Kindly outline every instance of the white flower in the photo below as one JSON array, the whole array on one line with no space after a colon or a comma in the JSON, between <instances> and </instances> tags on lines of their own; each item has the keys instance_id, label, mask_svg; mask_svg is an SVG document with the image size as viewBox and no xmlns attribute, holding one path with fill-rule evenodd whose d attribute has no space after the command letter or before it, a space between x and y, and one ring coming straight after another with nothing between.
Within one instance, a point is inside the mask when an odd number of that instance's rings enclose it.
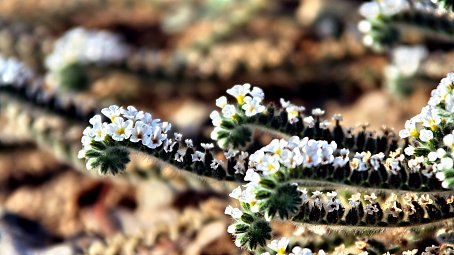
<instances>
[{"instance_id":1,"label":"white flower","mask_svg":"<svg viewBox=\"0 0 454 255\"><path fill-rule=\"evenodd\" d=\"M327 192L326 197L327 195L328 199L333 199L337 196L337 192L335 191L331 191L333 192Z\"/></svg>"},{"instance_id":2,"label":"white flower","mask_svg":"<svg viewBox=\"0 0 454 255\"><path fill-rule=\"evenodd\" d=\"M106 123L100 123L92 126L94 127L90 129L91 135L93 137L95 141L103 141L108 132L108 124Z\"/></svg>"},{"instance_id":3,"label":"white flower","mask_svg":"<svg viewBox=\"0 0 454 255\"><path fill-rule=\"evenodd\" d=\"M373 205L369 204L368 204L365 209L367 213L371 215L377 212L379 212L379 210L376 204Z\"/></svg>"},{"instance_id":4,"label":"white flower","mask_svg":"<svg viewBox=\"0 0 454 255\"><path fill-rule=\"evenodd\" d=\"M159 124L160 123L160 119L153 119L151 114L147 112L146 112L142 115L144 116L140 119L139 120L146 124L150 126L154 126Z\"/></svg>"},{"instance_id":5,"label":"white flower","mask_svg":"<svg viewBox=\"0 0 454 255\"><path fill-rule=\"evenodd\" d=\"M254 193L255 187L254 185L248 185L245 190L243 190L239 199L240 202L248 203L252 203L256 201L255 196L255 191Z\"/></svg>"},{"instance_id":6,"label":"white flower","mask_svg":"<svg viewBox=\"0 0 454 255\"><path fill-rule=\"evenodd\" d=\"M364 199L368 201L370 203L375 203L376 199L377 199L377 195L376 197L375 193L371 193L371 195L364 195Z\"/></svg>"},{"instance_id":7,"label":"white flower","mask_svg":"<svg viewBox=\"0 0 454 255\"><path fill-rule=\"evenodd\" d=\"M193 143L192 139L185 139L185 143L188 148L192 148L193 147Z\"/></svg>"},{"instance_id":8,"label":"white flower","mask_svg":"<svg viewBox=\"0 0 454 255\"><path fill-rule=\"evenodd\" d=\"M162 133L162 130L160 126L154 126L153 128L152 126L151 132L146 133L142 139L142 143L148 147L152 149L156 148L162 145L163 141L167 139L167 135Z\"/></svg>"},{"instance_id":9,"label":"white flower","mask_svg":"<svg viewBox=\"0 0 454 255\"><path fill-rule=\"evenodd\" d=\"M198 161L203 162L205 157L205 153L199 151L195 151L195 153L191 155L192 159L193 163L194 162Z\"/></svg>"},{"instance_id":10,"label":"white flower","mask_svg":"<svg viewBox=\"0 0 454 255\"><path fill-rule=\"evenodd\" d=\"M384 15L389 16L396 14L400 12L408 7L408 2L405 0L383 0L379 2L381 6L381 10Z\"/></svg>"},{"instance_id":11,"label":"white flower","mask_svg":"<svg viewBox=\"0 0 454 255\"><path fill-rule=\"evenodd\" d=\"M260 98L256 97L252 98L248 96L247 95L244 99L244 105L243 103L242 108L245 112L245 115L250 117L262 112L266 110L265 106L264 106L260 104L261 102Z\"/></svg>"},{"instance_id":12,"label":"white flower","mask_svg":"<svg viewBox=\"0 0 454 255\"><path fill-rule=\"evenodd\" d=\"M232 216L232 218L237 219L241 217L243 213L242 212L240 209L232 207L233 206L228 205L225 210L224 212L227 216L228 215Z\"/></svg>"},{"instance_id":13,"label":"white flower","mask_svg":"<svg viewBox=\"0 0 454 255\"><path fill-rule=\"evenodd\" d=\"M217 106L222 109L227 105L227 98L224 96L219 97L221 98L216 99L216 106Z\"/></svg>"},{"instance_id":14,"label":"white flower","mask_svg":"<svg viewBox=\"0 0 454 255\"><path fill-rule=\"evenodd\" d=\"M228 104L222 109L222 113L224 117L232 119L236 114L237 113L236 110L235 106L230 104Z\"/></svg>"},{"instance_id":15,"label":"white flower","mask_svg":"<svg viewBox=\"0 0 454 255\"><path fill-rule=\"evenodd\" d=\"M362 16L368 19L374 19L379 16L380 12L380 7L378 3L376 2L368 2L364 3L360 6L359 11Z\"/></svg>"},{"instance_id":16,"label":"white flower","mask_svg":"<svg viewBox=\"0 0 454 255\"><path fill-rule=\"evenodd\" d=\"M118 141L122 141L129 138L132 132L133 123L134 122L130 120L124 121L124 119L120 117L114 117L114 121L110 124L108 126L108 134L111 135L112 139Z\"/></svg>"},{"instance_id":17,"label":"white flower","mask_svg":"<svg viewBox=\"0 0 454 255\"><path fill-rule=\"evenodd\" d=\"M166 134L169 130L170 132L170 130L172 126L172 124L168 122L163 122L160 124L162 133Z\"/></svg>"},{"instance_id":18,"label":"white flower","mask_svg":"<svg viewBox=\"0 0 454 255\"><path fill-rule=\"evenodd\" d=\"M150 127L141 121L137 121L135 124L134 128L131 130L131 134L130 141L135 143L142 140L145 135L148 134L148 136L151 129Z\"/></svg>"},{"instance_id":19,"label":"white flower","mask_svg":"<svg viewBox=\"0 0 454 255\"><path fill-rule=\"evenodd\" d=\"M439 165L438 163L438 168L442 170L448 170L453 168L454 164L453 159L449 157L444 157L442 158L441 159Z\"/></svg>"},{"instance_id":20,"label":"white flower","mask_svg":"<svg viewBox=\"0 0 454 255\"><path fill-rule=\"evenodd\" d=\"M415 249L411 250L403 251L402 255L415 255L418 251L418 249Z\"/></svg>"},{"instance_id":21,"label":"white flower","mask_svg":"<svg viewBox=\"0 0 454 255\"><path fill-rule=\"evenodd\" d=\"M292 253L288 254L291 255L311 255L313 254L311 250L307 248L301 248L300 246L296 246L292 249Z\"/></svg>"},{"instance_id":22,"label":"white flower","mask_svg":"<svg viewBox=\"0 0 454 255\"><path fill-rule=\"evenodd\" d=\"M209 150L214 148L214 144L212 143L201 143L202 148L206 149L204 150Z\"/></svg>"},{"instance_id":23,"label":"white flower","mask_svg":"<svg viewBox=\"0 0 454 255\"><path fill-rule=\"evenodd\" d=\"M334 199L330 201L328 201L328 203L326 205L328 209L328 212L331 212L339 210L340 206L340 200L338 199Z\"/></svg>"},{"instance_id":24,"label":"white flower","mask_svg":"<svg viewBox=\"0 0 454 255\"><path fill-rule=\"evenodd\" d=\"M227 232L231 234L235 234L236 230L235 232L235 225L231 224L233 225L229 225L227 229ZM240 244L237 245L236 241L235 243L237 247L240 247Z\"/></svg>"},{"instance_id":25,"label":"white flower","mask_svg":"<svg viewBox=\"0 0 454 255\"><path fill-rule=\"evenodd\" d=\"M250 93L251 96L258 99L259 101L263 101L263 100L265 96L265 95L262 89L258 87L253 87L252 91Z\"/></svg>"},{"instance_id":26,"label":"white flower","mask_svg":"<svg viewBox=\"0 0 454 255\"><path fill-rule=\"evenodd\" d=\"M350 206L352 207L356 207L360 205L361 193L357 193L355 194L354 194L348 199L349 203Z\"/></svg>"},{"instance_id":27,"label":"white flower","mask_svg":"<svg viewBox=\"0 0 454 255\"><path fill-rule=\"evenodd\" d=\"M82 135L81 142L84 148L89 147L90 147L91 141L92 143L92 138L88 136L84 135L83 137Z\"/></svg>"},{"instance_id":28,"label":"white flower","mask_svg":"<svg viewBox=\"0 0 454 255\"><path fill-rule=\"evenodd\" d=\"M444 135L443 141L444 145L452 149L454 149L454 134L450 133L452 134L449 134L445 136Z\"/></svg>"},{"instance_id":29,"label":"white flower","mask_svg":"<svg viewBox=\"0 0 454 255\"><path fill-rule=\"evenodd\" d=\"M239 199L241 197L242 191L240 186L239 186L233 190L229 195L231 197L235 199Z\"/></svg>"},{"instance_id":30,"label":"white flower","mask_svg":"<svg viewBox=\"0 0 454 255\"><path fill-rule=\"evenodd\" d=\"M210 165L211 168L215 170L216 169L220 166L219 165L223 163L223 161L221 160L213 159Z\"/></svg>"},{"instance_id":31,"label":"white flower","mask_svg":"<svg viewBox=\"0 0 454 255\"><path fill-rule=\"evenodd\" d=\"M282 139L273 139L269 144L264 147L264 151L266 152L270 152L275 154L280 155L285 147L286 147L288 143L286 140Z\"/></svg>"},{"instance_id":32,"label":"white flower","mask_svg":"<svg viewBox=\"0 0 454 255\"><path fill-rule=\"evenodd\" d=\"M101 111L101 113L105 115L107 117L113 122L114 122L115 118L119 117L123 108L116 105L112 105L107 108L103 108Z\"/></svg>"},{"instance_id":33,"label":"white flower","mask_svg":"<svg viewBox=\"0 0 454 255\"><path fill-rule=\"evenodd\" d=\"M271 249L274 250L277 254L282 255L282 254L286 254L286 250L289 243L289 239L285 237L283 237L279 240L273 240L270 244L266 245Z\"/></svg>"},{"instance_id":34,"label":"white flower","mask_svg":"<svg viewBox=\"0 0 454 255\"><path fill-rule=\"evenodd\" d=\"M431 130L423 129L422 129L419 136L420 140L424 142L428 142L429 140L433 139L433 132Z\"/></svg>"},{"instance_id":35,"label":"white flower","mask_svg":"<svg viewBox=\"0 0 454 255\"><path fill-rule=\"evenodd\" d=\"M139 111L133 106L128 106L126 110L125 109L121 109L121 112L125 118L135 121L144 118L145 115L143 111Z\"/></svg>"},{"instance_id":36,"label":"white flower","mask_svg":"<svg viewBox=\"0 0 454 255\"><path fill-rule=\"evenodd\" d=\"M171 140L173 139L167 139L164 141L164 145L163 147L165 152L168 153L173 151L173 149L174 145L178 142Z\"/></svg>"},{"instance_id":37,"label":"white flower","mask_svg":"<svg viewBox=\"0 0 454 255\"><path fill-rule=\"evenodd\" d=\"M261 179L259 174L252 169L248 169L246 172L244 179L244 181L247 181L256 184L258 184L260 180Z\"/></svg>"},{"instance_id":38,"label":"white flower","mask_svg":"<svg viewBox=\"0 0 454 255\"><path fill-rule=\"evenodd\" d=\"M279 170L280 166L279 161L277 157L271 155L265 154L263 161L263 162L258 165L257 164L257 169L261 171L262 171L263 175L267 176L275 173Z\"/></svg>"},{"instance_id":39,"label":"white flower","mask_svg":"<svg viewBox=\"0 0 454 255\"><path fill-rule=\"evenodd\" d=\"M429 161L433 162L437 160L438 159L437 154L436 152L430 152L427 157L428 157Z\"/></svg>"},{"instance_id":40,"label":"white flower","mask_svg":"<svg viewBox=\"0 0 454 255\"><path fill-rule=\"evenodd\" d=\"M305 107L301 106L297 106L289 103L288 106L284 107L287 113L288 122L292 124L297 122L298 121L298 117L300 114L301 111L302 113L305 109ZM280 103L282 104L283 102L285 105L285 101L284 101Z\"/></svg>"},{"instance_id":41,"label":"white flower","mask_svg":"<svg viewBox=\"0 0 454 255\"><path fill-rule=\"evenodd\" d=\"M319 108L316 108L312 110L312 115L317 116L321 116L325 114L325 111Z\"/></svg>"},{"instance_id":42,"label":"white flower","mask_svg":"<svg viewBox=\"0 0 454 255\"><path fill-rule=\"evenodd\" d=\"M182 139L182 134L180 133L174 133L174 137L175 141L176 141L180 142Z\"/></svg>"},{"instance_id":43,"label":"white flower","mask_svg":"<svg viewBox=\"0 0 454 255\"><path fill-rule=\"evenodd\" d=\"M357 27L359 31L363 33L367 33L371 31L372 27L372 25L370 21L366 20L362 20L358 23Z\"/></svg>"},{"instance_id":44,"label":"white flower","mask_svg":"<svg viewBox=\"0 0 454 255\"><path fill-rule=\"evenodd\" d=\"M404 153L408 156L412 156L414 153L415 147L414 147L410 145L404 149Z\"/></svg>"},{"instance_id":45,"label":"white flower","mask_svg":"<svg viewBox=\"0 0 454 255\"><path fill-rule=\"evenodd\" d=\"M250 84L246 83L247 84L240 85L236 85L229 89L227 91L228 94L234 96L237 100L238 104L242 105L244 101L245 96L249 93L250 93Z\"/></svg>"},{"instance_id":46,"label":"white flower","mask_svg":"<svg viewBox=\"0 0 454 255\"><path fill-rule=\"evenodd\" d=\"M307 116L309 117L305 117L303 120L304 124L308 126L310 128L314 127L315 123L315 119L311 116Z\"/></svg>"},{"instance_id":47,"label":"white flower","mask_svg":"<svg viewBox=\"0 0 454 255\"><path fill-rule=\"evenodd\" d=\"M184 157L186 153L186 149L178 149L176 154L175 155L175 160L178 162L182 163L184 161Z\"/></svg>"},{"instance_id":48,"label":"white flower","mask_svg":"<svg viewBox=\"0 0 454 255\"><path fill-rule=\"evenodd\" d=\"M231 148L226 152L224 152L224 154L226 158L226 159L230 159L236 156L239 152L238 150L232 149Z\"/></svg>"}]
</instances>

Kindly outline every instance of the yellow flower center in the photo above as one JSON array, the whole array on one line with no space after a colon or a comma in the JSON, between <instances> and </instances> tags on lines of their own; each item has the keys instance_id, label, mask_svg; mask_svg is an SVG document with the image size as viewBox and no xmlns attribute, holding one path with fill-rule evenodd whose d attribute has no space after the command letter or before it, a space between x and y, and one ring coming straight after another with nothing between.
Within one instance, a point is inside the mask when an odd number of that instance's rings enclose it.
<instances>
[{"instance_id":1,"label":"yellow flower center","mask_svg":"<svg viewBox=\"0 0 454 255\"><path fill-rule=\"evenodd\" d=\"M279 248L276 250L277 254L286 254L286 248L282 248L284 247L280 248Z\"/></svg>"},{"instance_id":2,"label":"yellow flower center","mask_svg":"<svg viewBox=\"0 0 454 255\"><path fill-rule=\"evenodd\" d=\"M125 129L122 127L117 129L117 133L118 135L122 135L125 134Z\"/></svg>"},{"instance_id":3,"label":"yellow flower center","mask_svg":"<svg viewBox=\"0 0 454 255\"><path fill-rule=\"evenodd\" d=\"M410 136L414 137L418 137L419 135L419 133L417 129L415 127L412 131L411 129Z\"/></svg>"},{"instance_id":4,"label":"yellow flower center","mask_svg":"<svg viewBox=\"0 0 454 255\"><path fill-rule=\"evenodd\" d=\"M245 95L240 95L236 97L238 104L242 105L244 102Z\"/></svg>"}]
</instances>

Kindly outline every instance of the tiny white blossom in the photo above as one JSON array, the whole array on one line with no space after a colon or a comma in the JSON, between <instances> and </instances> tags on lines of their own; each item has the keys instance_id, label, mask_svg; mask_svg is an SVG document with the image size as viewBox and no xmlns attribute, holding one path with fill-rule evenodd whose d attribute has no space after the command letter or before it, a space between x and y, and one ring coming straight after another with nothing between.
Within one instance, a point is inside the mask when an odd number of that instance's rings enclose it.
<instances>
[{"instance_id":1,"label":"tiny white blossom","mask_svg":"<svg viewBox=\"0 0 454 255\"><path fill-rule=\"evenodd\" d=\"M193 143L192 139L187 139L186 138L185 143L188 148L192 148L193 147Z\"/></svg>"},{"instance_id":2,"label":"tiny white blossom","mask_svg":"<svg viewBox=\"0 0 454 255\"><path fill-rule=\"evenodd\" d=\"M210 166L212 169L216 169L220 166L219 165L223 163L223 161L221 160L213 159L210 165Z\"/></svg>"},{"instance_id":3,"label":"tiny white blossom","mask_svg":"<svg viewBox=\"0 0 454 255\"><path fill-rule=\"evenodd\" d=\"M245 97L249 92L250 94L250 84L246 83L247 84L240 85L236 85L229 89L227 91L228 94L234 96L237 100L238 104L242 105L244 101L243 101Z\"/></svg>"},{"instance_id":4,"label":"tiny white blossom","mask_svg":"<svg viewBox=\"0 0 454 255\"><path fill-rule=\"evenodd\" d=\"M281 255L286 254L286 250L289 243L289 239L285 237L283 237L279 240L274 240L269 244L267 245L270 249L274 250L277 254Z\"/></svg>"},{"instance_id":5,"label":"tiny white blossom","mask_svg":"<svg viewBox=\"0 0 454 255\"><path fill-rule=\"evenodd\" d=\"M243 103L242 108L245 112L245 115L250 117L262 112L266 110L265 106L261 105L261 101L260 99L256 97L252 98L248 96L247 95L244 99L244 105Z\"/></svg>"},{"instance_id":6,"label":"tiny white blossom","mask_svg":"<svg viewBox=\"0 0 454 255\"><path fill-rule=\"evenodd\" d=\"M224 212L227 216L228 215L232 216L232 218L237 219L241 217L243 213L242 212L240 209L232 207L233 206L228 205L225 210Z\"/></svg>"},{"instance_id":7,"label":"tiny white blossom","mask_svg":"<svg viewBox=\"0 0 454 255\"><path fill-rule=\"evenodd\" d=\"M105 115L107 117L113 122L114 122L115 118L121 116L121 112L123 108L116 105L112 105L107 108L103 108L101 111L101 113Z\"/></svg>"},{"instance_id":8,"label":"tiny white blossom","mask_svg":"<svg viewBox=\"0 0 454 255\"><path fill-rule=\"evenodd\" d=\"M296 246L292 249L292 253L288 254L291 255L311 255L313 254L311 250L307 248L301 248L300 246Z\"/></svg>"},{"instance_id":9,"label":"tiny white blossom","mask_svg":"<svg viewBox=\"0 0 454 255\"><path fill-rule=\"evenodd\" d=\"M222 109L222 113L224 117L232 119L237 113L236 110L235 106L230 104L228 104Z\"/></svg>"},{"instance_id":10,"label":"tiny white blossom","mask_svg":"<svg viewBox=\"0 0 454 255\"><path fill-rule=\"evenodd\" d=\"M180 133L174 133L174 137L175 141L176 141L180 142L182 139L182 134Z\"/></svg>"},{"instance_id":11,"label":"tiny white blossom","mask_svg":"<svg viewBox=\"0 0 454 255\"><path fill-rule=\"evenodd\" d=\"M115 117L113 122L108 126L109 134L110 136L111 134L112 139L118 141L122 141L129 138L132 132L133 122L130 120L124 121L124 119L120 117Z\"/></svg>"},{"instance_id":12,"label":"tiny white blossom","mask_svg":"<svg viewBox=\"0 0 454 255\"><path fill-rule=\"evenodd\" d=\"M265 95L262 89L258 87L253 87L252 91L250 93L251 96L260 100L261 102L264 99Z\"/></svg>"},{"instance_id":13,"label":"tiny white blossom","mask_svg":"<svg viewBox=\"0 0 454 255\"><path fill-rule=\"evenodd\" d=\"M132 121L141 120L145 115L143 111L139 111L133 106L128 106L127 109L121 109L121 112L125 118L132 120Z\"/></svg>"},{"instance_id":14,"label":"tiny white blossom","mask_svg":"<svg viewBox=\"0 0 454 255\"><path fill-rule=\"evenodd\" d=\"M214 148L214 144L212 143L201 143L202 148L206 149L204 150L209 150Z\"/></svg>"},{"instance_id":15,"label":"tiny white blossom","mask_svg":"<svg viewBox=\"0 0 454 255\"><path fill-rule=\"evenodd\" d=\"M205 157L205 153L199 151L195 151L195 153L191 155L192 159L193 162L197 162L198 161L203 162Z\"/></svg>"},{"instance_id":16,"label":"tiny white blossom","mask_svg":"<svg viewBox=\"0 0 454 255\"><path fill-rule=\"evenodd\" d=\"M431 130L423 129L422 129L419 136L420 140L424 142L428 142L429 140L433 139L433 132Z\"/></svg>"},{"instance_id":17,"label":"tiny white blossom","mask_svg":"<svg viewBox=\"0 0 454 255\"><path fill-rule=\"evenodd\" d=\"M227 98L224 96L219 97L221 98L216 99L216 106L217 106L222 109L227 105Z\"/></svg>"}]
</instances>

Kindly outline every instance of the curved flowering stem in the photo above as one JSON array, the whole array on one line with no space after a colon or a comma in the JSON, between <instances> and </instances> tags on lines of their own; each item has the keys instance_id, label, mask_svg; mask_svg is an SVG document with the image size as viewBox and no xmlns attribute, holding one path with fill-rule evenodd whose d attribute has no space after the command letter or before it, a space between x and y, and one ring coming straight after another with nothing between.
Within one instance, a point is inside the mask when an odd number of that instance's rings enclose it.
<instances>
[{"instance_id":1,"label":"curved flowering stem","mask_svg":"<svg viewBox=\"0 0 454 255\"><path fill-rule=\"evenodd\" d=\"M91 126L86 128L82 140L83 148L79 153L79 157L87 159L87 169L97 169L103 174L109 173L114 175L125 170L126 164L130 161L129 154L130 150L141 152L175 168L187 171L202 176L231 181L238 180L242 182L244 176L247 153L238 154L238 151L230 151L226 152L227 163L217 159L213 152L214 144L201 144L203 151L197 151L191 139L182 140L182 135L178 133L170 134L171 124L167 122L162 122L158 119L153 119L150 113L139 111L132 106L125 108L113 105L108 108L104 108L101 112L108 121L103 121L101 115L95 115L90 121Z\"/></svg>"},{"instance_id":2,"label":"curved flowering stem","mask_svg":"<svg viewBox=\"0 0 454 255\"><path fill-rule=\"evenodd\" d=\"M394 45L402 40L402 34L413 29L417 29L428 36L450 41L454 40L454 35L451 28L454 21L450 13L440 13L433 4L414 2L416 1L397 0L395 1L373 1L365 3L361 6L359 11L366 19L359 22L359 28L364 34L363 42L367 45L379 50Z\"/></svg>"},{"instance_id":3,"label":"curved flowering stem","mask_svg":"<svg viewBox=\"0 0 454 255\"><path fill-rule=\"evenodd\" d=\"M294 176L298 173L312 171L317 165L324 166L334 163L333 152L333 144L329 144L325 141L317 141L292 137L290 141L280 140L275 140L270 144L250 156L249 167L245 179L250 183L246 183L244 191L240 186L229 195L241 201L241 208L228 207L225 213L232 216L235 221L229 228L229 232L235 235L237 245L253 250L267 242L265 233L271 234L263 220L285 220L299 223L341 227L367 231L398 227L429 228L451 222L454 217L454 191L431 193L406 193L398 196L395 192L401 192L402 188L398 188L388 191L371 189L367 192L359 192L350 190L343 187L337 189L325 186L318 190L299 184ZM260 235L255 235L258 222L261 227ZM271 245L278 254L281 246ZM317 156L325 156L325 162L317 160ZM320 153L311 155L311 151L317 151ZM344 157L336 157L340 160Z\"/></svg>"},{"instance_id":4,"label":"curved flowering stem","mask_svg":"<svg viewBox=\"0 0 454 255\"><path fill-rule=\"evenodd\" d=\"M245 148L251 142L253 131L259 129L287 138L291 136L307 137L313 139L321 139L329 142L334 141L340 147L344 147L355 152L369 151L372 153L382 152L386 154L398 148L398 142L397 138L390 128L383 128L383 135L376 135L372 132L366 130L367 125L362 125L360 131L355 133L352 129L346 129L341 126L342 116L337 114L332 117L335 123L333 128L328 127L332 124L327 120L321 119L325 112L319 108L312 110L312 115L306 116L302 112L306 109L302 106L298 106L281 99L281 107L263 104L265 93L258 87L251 88L251 84L245 84L241 85L236 85L226 92L237 99L235 104L229 104L227 98L223 96L216 100L216 105L221 108L221 111L214 111L209 115L215 128L211 134L211 138L216 141L221 148Z\"/></svg>"}]
</instances>

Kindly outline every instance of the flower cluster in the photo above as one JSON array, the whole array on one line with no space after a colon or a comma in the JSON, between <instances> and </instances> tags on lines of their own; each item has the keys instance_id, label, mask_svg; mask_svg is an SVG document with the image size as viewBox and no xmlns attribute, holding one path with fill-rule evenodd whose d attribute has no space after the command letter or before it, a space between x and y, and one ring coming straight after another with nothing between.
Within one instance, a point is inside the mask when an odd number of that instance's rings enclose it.
<instances>
[{"instance_id":1,"label":"flower cluster","mask_svg":"<svg viewBox=\"0 0 454 255\"><path fill-rule=\"evenodd\" d=\"M409 9L408 1L404 0L384 0L382 1L374 1L363 3L360 7L359 11L362 16L366 18L366 19L359 22L358 28L361 32L365 34L363 38L363 43L368 46L374 46L377 40L379 40L380 32L375 31L378 27L383 28L383 19L387 17L392 16L404 10Z\"/></svg>"},{"instance_id":2,"label":"flower cluster","mask_svg":"<svg viewBox=\"0 0 454 255\"><path fill-rule=\"evenodd\" d=\"M405 126L399 133L401 138L410 139L411 145L405 148L405 154L412 157L408 162L410 168L414 169L418 169L421 164L429 166L438 179L443 182L442 185L446 188L454 186L454 178L453 162L454 154L453 145L454 109L454 73L449 73L446 77L442 79L436 89L433 90L427 106L424 107L419 114L406 121Z\"/></svg>"},{"instance_id":3,"label":"flower cluster","mask_svg":"<svg viewBox=\"0 0 454 255\"><path fill-rule=\"evenodd\" d=\"M224 95L216 100L216 106L221 107L221 112L214 110L210 115L212 122L215 127L211 134L211 138L217 141L220 147L224 148L228 147L229 142L227 138L230 134L230 131L225 128L226 125L229 126L235 125L238 120L245 117L251 117L266 110L265 106L261 104L265 96L263 90L258 87L253 87L252 90L250 84L247 83L242 85L236 85L226 91L228 94L236 98L237 104L229 104L227 99Z\"/></svg>"},{"instance_id":4,"label":"flower cluster","mask_svg":"<svg viewBox=\"0 0 454 255\"><path fill-rule=\"evenodd\" d=\"M337 148L337 144L333 141L329 143L323 140L316 140L305 138L301 139L297 136L293 136L287 140L283 139L275 139L271 141L271 143L257 151L250 156L249 167L256 170L265 176L273 174L280 170L281 166L291 169L301 166L305 168L309 168L316 167L323 164L330 164L334 162L335 158L333 155Z\"/></svg>"},{"instance_id":5,"label":"flower cluster","mask_svg":"<svg viewBox=\"0 0 454 255\"><path fill-rule=\"evenodd\" d=\"M27 67L17 60L13 58L7 58L0 56L0 86L4 85L17 84L22 84L29 80L33 77L33 72Z\"/></svg>"},{"instance_id":6,"label":"flower cluster","mask_svg":"<svg viewBox=\"0 0 454 255\"><path fill-rule=\"evenodd\" d=\"M55 43L53 52L49 55L47 57L45 61L46 67L53 72L57 71L71 64L76 63L87 64L94 63L98 64L117 63L126 58L129 50L127 46L122 42L119 36L105 31L89 30L82 28L75 28L65 33L60 39L58 39Z\"/></svg>"},{"instance_id":7,"label":"flower cluster","mask_svg":"<svg viewBox=\"0 0 454 255\"><path fill-rule=\"evenodd\" d=\"M156 148L164 144L166 148L171 149L176 142L167 138L167 133L171 128L171 124L167 122L162 122L158 119L153 119L150 113L139 111L134 106L129 106L125 109L116 105L112 105L101 110L102 114L110 121L106 122L102 121L103 117L100 115L96 115L89 120L91 126L87 127L83 132L83 136L81 140L84 148L79 153L79 158L87 158L87 154L94 149L92 141L100 142L104 142L107 137L115 141L128 141L134 143L140 143L145 146L152 149ZM95 168L94 159L88 158L87 163L87 169L91 169Z\"/></svg>"}]
</instances>

